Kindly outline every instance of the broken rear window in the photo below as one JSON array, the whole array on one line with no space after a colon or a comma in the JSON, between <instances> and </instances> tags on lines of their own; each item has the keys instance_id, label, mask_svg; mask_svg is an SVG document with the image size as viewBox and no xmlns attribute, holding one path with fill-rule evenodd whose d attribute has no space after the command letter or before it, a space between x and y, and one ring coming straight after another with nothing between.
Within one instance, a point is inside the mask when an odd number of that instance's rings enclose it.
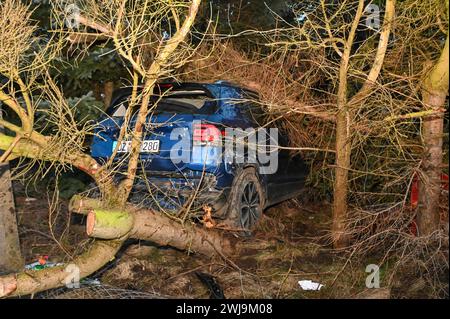
<instances>
[{"instance_id":1,"label":"broken rear window","mask_svg":"<svg viewBox=\"0 0 450 319\"><path fill-rule=\"evenodd\" d=\"M213 114L216 109L216 102L205 90L177 90L175 91L167 92L161 96L156 95L152 97L151 105L149 109L155 114L166 113L203 114ZM119 99L108 109L107 114L114 117L124 117L129 104L130 96L125 96ZM139 109L139 104L134 107L133 113Z\"/></svg>"}]
</instances>

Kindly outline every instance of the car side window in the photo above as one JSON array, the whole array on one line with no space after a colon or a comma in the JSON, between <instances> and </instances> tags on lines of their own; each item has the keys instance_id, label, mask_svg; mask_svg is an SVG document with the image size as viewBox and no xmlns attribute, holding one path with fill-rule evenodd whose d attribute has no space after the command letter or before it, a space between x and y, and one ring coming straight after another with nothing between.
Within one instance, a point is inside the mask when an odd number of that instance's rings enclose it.
<instances>
[{"instance_id":1,"label":"car side window","mask_svg":"<svg viewBox=\"0 0 450 319\"><path fill-rule=\"evenodd\" d=\"M112 116L113 117L125 117L127 109L127 105L126 107L125 103L121 103L116 109L113 113Z\"/></svg>"},{"instance_id":2,"label":"car side window","mask_svg":"<svg viewBox=\"0 0 450 319\"><path fill-rule=\"evenodd\" d=\"M111 104L106 111L107 114L112 117L124 117L128 108L128 102L129 96L125 96L118 99Z\"/></svg>"}]
</instances>

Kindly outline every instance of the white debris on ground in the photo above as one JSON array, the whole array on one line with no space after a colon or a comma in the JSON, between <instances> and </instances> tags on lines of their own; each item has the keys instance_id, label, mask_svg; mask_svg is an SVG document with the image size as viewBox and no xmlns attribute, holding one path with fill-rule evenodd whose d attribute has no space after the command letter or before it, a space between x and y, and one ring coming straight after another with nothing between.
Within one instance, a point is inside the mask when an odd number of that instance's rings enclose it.
<instances>
[{"instance_id":1,"label":"white debris on ground","mask_svg":"<svg viewBox=\"0 0 450 319\"><path fill-rule=\"evenodd\" d=\"M314 282L310 280L302 280L298 281L298 283L303 290L320 290L320 289L325 286L319 283Z\"/></svg>"}]
</instances>

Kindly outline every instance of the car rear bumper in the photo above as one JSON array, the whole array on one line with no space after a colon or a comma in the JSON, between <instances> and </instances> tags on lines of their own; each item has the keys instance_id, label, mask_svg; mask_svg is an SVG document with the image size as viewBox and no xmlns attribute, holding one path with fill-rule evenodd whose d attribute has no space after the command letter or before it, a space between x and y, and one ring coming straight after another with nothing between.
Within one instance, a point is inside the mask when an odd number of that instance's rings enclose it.
<instances>
[{"instance_id":1,"label":"car rear bumper","mask_svg":"<svg viewBox=\"0 0 450 319\"><path fill-rule=\"evenodd\" d=\"M217 187L217 177L213 174L209 173L193 172L177 173L173 172L147 171L145 176L137 175L130 200L134 203L143 206L150 207L157 210L166 210L173 213L189 206L191 212L202 214L202 208L205 204L213 208L214 216L218 218L224 218L227 210L227 201L229 189ZM118 174L118 182L125 177L120 174Z\"/></svg>"}]
</instances>

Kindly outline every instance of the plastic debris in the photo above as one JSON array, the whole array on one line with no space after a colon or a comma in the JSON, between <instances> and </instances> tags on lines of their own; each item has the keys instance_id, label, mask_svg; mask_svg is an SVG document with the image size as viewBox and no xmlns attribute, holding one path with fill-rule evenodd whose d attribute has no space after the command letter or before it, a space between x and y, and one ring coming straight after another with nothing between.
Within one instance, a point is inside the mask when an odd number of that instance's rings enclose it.
<instances>
[{"instance_id":1,"label":"plastic debris","mask_svg":"<svg viewBox=\"0 0 450 319\"><path fill-rule=\"evenodd\" d=\"M62 263L55 263L49 262L43 265L42 266L39 262L35 262L30 264L29 264L25 266L25 269L30 270L39 270L47 268L51 268L53 267L65 265Z\"/></svg>"},{"instance_id":2,"label":"plastic debris","mask_svg":"<svg viewBox=\"0 0 450 319\"><path fill-rule=\"evenodd\" d=\"M43 255L38 257L38 261L32 263L27 265L25 265L25 269L30 270L41 270L46 268L50 268L64 265L63 263L58 263L48 262L49 256L47 255Z\"/></svg>"},{"instance_id":3,"label":"plastic debris","mask_svg":"<svg viewBox=\"0 0 450 319\"><path fill-rule=\"evenodd\" d=\"M325 286L319 283L314 282L310 280L302 280L298 281L298 283L303 290L320 290L320 289Z\"/></svg>"},{"instance_id":4,"label":"plastic debris","mask_svg":"<svg viewBox=\"0 0 450 319\"><path fill-rule=\"evenodd\" d=\"M49 257L48 255L43 255L38 257L38 261L25 265L25 269L28 270L41 270L43 269L66 265L63 263L58 263L50 262L48 261ZM84 278L79 282L84 286L102 286L102 284L98 278ZM77 288L79 288L78 285Z\"/></svg>"},{"instance_id":5,"label":"plastic debris","mask_svg":"<svg viewBox=\"0 0 450 319\"><path fill-rule=\"evenodd\" d=\"M85 278L81 280L81 284L89 286L101 286L101 283L99 279L95 278Z\"/></svg>"},{"instance_id":6,"label":"plastic debris","mask_svg":"<svg viewBox=\"0 0 450 319\"><path fill-rule=\"evenodd\" d=\"M49 256L47 255L42 255L44 256L40 256L38 260L39 264L41 265L45 265L47 262L49 258Z\"/></svg>"}]
</instances>

